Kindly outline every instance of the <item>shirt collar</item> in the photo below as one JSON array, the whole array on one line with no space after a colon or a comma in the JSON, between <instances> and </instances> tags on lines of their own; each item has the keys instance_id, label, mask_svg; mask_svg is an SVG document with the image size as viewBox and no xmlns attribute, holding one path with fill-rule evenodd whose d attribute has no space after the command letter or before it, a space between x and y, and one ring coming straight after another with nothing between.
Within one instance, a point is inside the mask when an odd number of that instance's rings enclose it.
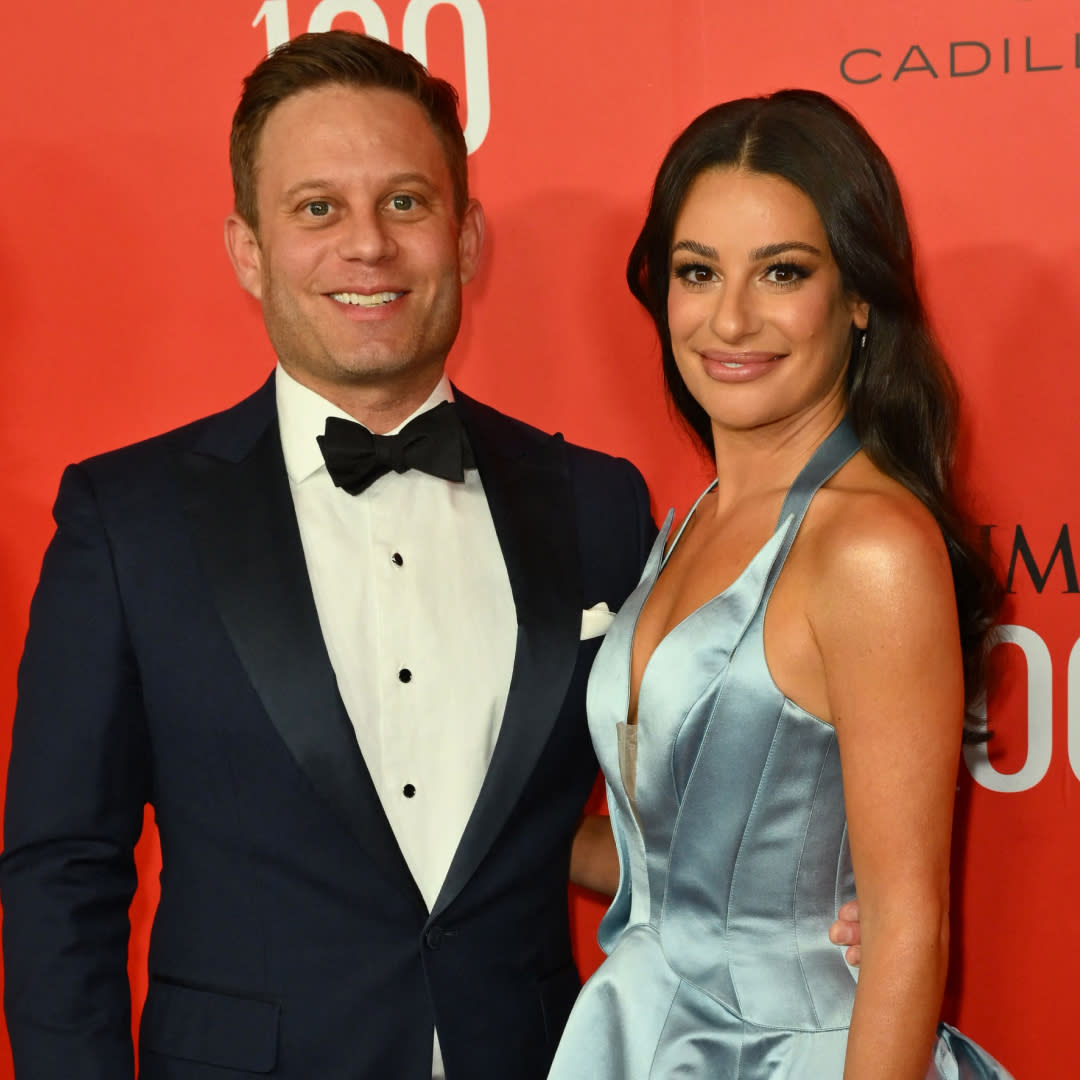
<instances>
[{"instance_id":1,"label":"shirt collar","mask_svg":"<svg viewBox=\"0 0 1080 1080\"><path fill-rule=\"evenodd\" d=\"M275 390L280 436L287 471L291 482L298 484L326 467L316 437L324 433L326 419L332 416L355 422L347 413L289 375L279 363L275 375ZM397 433L411 420L445 401L453 401L453 395L448 376L444 373L440 380L424 403L387 435Z\"/></svg>"}]
</instances>

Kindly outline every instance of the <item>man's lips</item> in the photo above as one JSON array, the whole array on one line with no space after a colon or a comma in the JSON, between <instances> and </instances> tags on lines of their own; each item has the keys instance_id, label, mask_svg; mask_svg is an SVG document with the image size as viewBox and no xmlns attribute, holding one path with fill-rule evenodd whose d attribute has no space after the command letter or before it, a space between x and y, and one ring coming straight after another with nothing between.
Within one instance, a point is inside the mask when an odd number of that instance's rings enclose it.
<instances>
[{"instance_id":1,"label":"man's lips","mask_svg":"<svg viewBox=\"0 0 1080 1080\"><path fill-rule=\"evenodd\" d=\"M345 291L329 293L330 298L341 304L350 306L367 308L378 307L391 303L404 295L404 291L385 290L366 292L355 292Z\"/></svg>"}]
</instances>

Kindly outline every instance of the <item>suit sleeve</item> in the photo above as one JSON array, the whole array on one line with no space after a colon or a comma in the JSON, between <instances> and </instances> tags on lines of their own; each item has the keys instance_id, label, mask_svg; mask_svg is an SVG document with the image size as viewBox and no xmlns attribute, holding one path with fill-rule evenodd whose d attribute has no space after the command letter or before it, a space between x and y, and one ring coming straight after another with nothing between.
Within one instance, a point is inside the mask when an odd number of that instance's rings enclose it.
<instances>
[{"instance_id":1,"label":"suit sleeve","mask_svg":"<svg viewBox=\"0 0 1080 1080\"><path fill-rule=\"evenodd\" d=\"M644 566L658 531L652 515L650 498L646 483L640 471L627 459L618 459L623 469L623 475L630 494L625 505L631 508L632 520L631 536L635 544L635 572L639 573ZM638 582L634 577L631 587Z\"/></svg>"},{"instance_id":2,"label":"suit sleeve","mask_svg":"<svg viewBox=\"0 0 1080 1080\"><path fill-rule=\"evenodd\" d=\"M150 784L149 752L138 675L127 632L110 546L87 473L73 466L64 473L54 511L57 530L47 550L31 610L29 631L21 664L7 788L0 890L4 915L5 1007L17 1080L124 1080L134 1075L128 974L129 907L136 884L133 850L140 832Z\"/></svg>"},{"instance_id":3,"label":"suit sleeve","mask_svg":"<svg viewBox=\"0 0 1080 1080\"><path fill-rule=\"evenodd\" d=\"M636 467L630 466L633 468L636 517L639 547L639 568L643 568L657 535L658 530L652 513L649 493L644 478Z\"/></svg>"}]
</instances>

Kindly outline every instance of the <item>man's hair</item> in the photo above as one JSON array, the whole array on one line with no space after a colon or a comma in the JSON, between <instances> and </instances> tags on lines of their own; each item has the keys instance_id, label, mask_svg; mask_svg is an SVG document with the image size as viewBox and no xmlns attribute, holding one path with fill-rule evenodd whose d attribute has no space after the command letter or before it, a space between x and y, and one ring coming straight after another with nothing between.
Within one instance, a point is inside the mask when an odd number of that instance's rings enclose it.
<instances>
[{"instance_id":1,"label":"man's hair","mask_svg":"<svg viewBox=\"0 0 1080 1080\"><path fill-rule=\"evenodd\" d=\"M460 219L468 201L467 150L458 114L458 94L448 82L430 75L415 58L374 38L342 29L301 35L277 47L245 78L241 98L233 117L230 139L230 155L235 211L255 230L258 225L256 190L259 141L269 114L283 101L306 90L326 86L392 90L404 94L421 105L443 147L453 183L455 211Z\"/></svg>"}]
</instances>

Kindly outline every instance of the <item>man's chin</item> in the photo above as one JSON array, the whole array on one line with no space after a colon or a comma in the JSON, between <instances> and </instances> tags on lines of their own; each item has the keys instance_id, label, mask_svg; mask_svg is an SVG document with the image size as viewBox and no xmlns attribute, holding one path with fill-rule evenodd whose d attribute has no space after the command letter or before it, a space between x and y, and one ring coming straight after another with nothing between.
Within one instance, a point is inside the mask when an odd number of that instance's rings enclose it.
<instances>
[{"instance_id":1,"label":"man's chin","mask_svg":"<svg viewBox=\"0 0 1080 1080\"><path fill-rule=\"evenodd\" d=\"M402 357L389 351L366 350L360 354L339 355L316 363L308 362L300 363L282 358L281 363L286 372L298 382L324 397L334 400L337 395L334 391L348 391L390 395L395 398L425 398L434 388L443 374L446 358L418 359L414 357Z\"/></svg>"},{"instance_id":2,"label":"man's chin","mask_svg":"<svg viewBox=\"0 0 1080 1080\"><path fill-rule=\"evenodd\" d=\"M342 383L373 386L423 381L431 376L433 382L439 380L445 365L445 359L421 361L413 357L403 357L389 353L366 352L362 355L341 358L334 366L334 376Z\"/></svg>"}]
</instances>

